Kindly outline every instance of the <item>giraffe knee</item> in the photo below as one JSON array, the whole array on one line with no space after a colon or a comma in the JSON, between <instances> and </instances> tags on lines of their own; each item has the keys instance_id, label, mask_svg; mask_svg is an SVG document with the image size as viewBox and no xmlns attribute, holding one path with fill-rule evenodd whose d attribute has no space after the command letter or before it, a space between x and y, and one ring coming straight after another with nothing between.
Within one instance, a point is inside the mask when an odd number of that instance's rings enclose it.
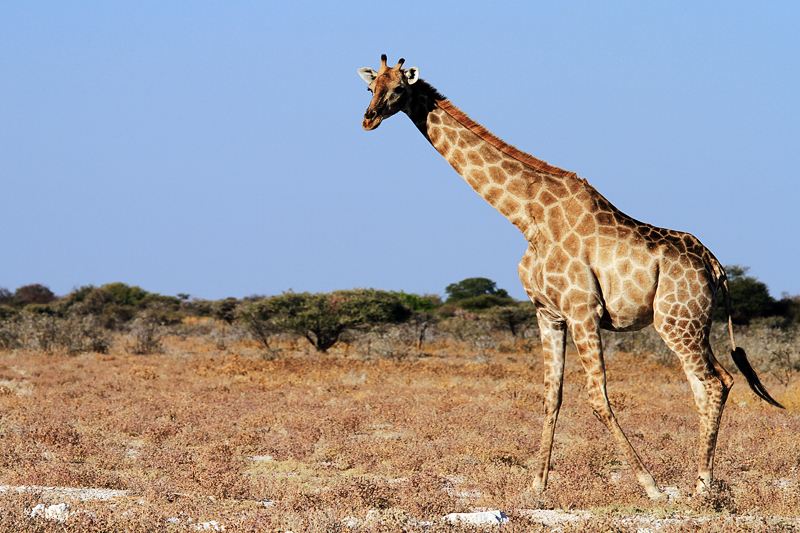
<instances>
[{"instance_id":1,"label":"giraffe knee","mask_svg":"<svg viewBox=\"0 0 800 533\"><path fill-rule=\"evenodd\" d=\"M712 394L724 396L729 392L730 388L727 384L722 376L718 375L713 378L707 381L710 385L712 389Z\"/></svg>"},{"instance_id":2,"label":"giraffe knee","mask_svg":"<svg viewBox=\"0 0 800 533\"><path fill-rule=\"evenodd\" d=\"M609 406L606 402L598 403L594 401L590 400L589 402L591 409L593 415L600 421L605 425L609 424L613 418L613 414Z\"/></svg>"},{"instance_id":3,"label":"giraffe knee","mask_svg":"<svg viewBox=\"0 0 800 533\"><path fill-rule=\"evenodd\" d=\"M728 373L720 364L718 369L717 367L717 371L723 387L723 393L727 395L733 386L734 380L730 373Z\"/></svg>"},{"instance_id":4,"label":"giraffe knee","mask_svg":"<svg viewBox=\"0 0 800 533\"><path fill-rule=\"evenodd\" d=\"M703 388L704 396L702 404L698 400L698 407L700 407L702 412L709 408L718 409L725 404L732 384L732 379L726 382L723 376L715 375L703 381Z\"/></svg>"}]
</instances>

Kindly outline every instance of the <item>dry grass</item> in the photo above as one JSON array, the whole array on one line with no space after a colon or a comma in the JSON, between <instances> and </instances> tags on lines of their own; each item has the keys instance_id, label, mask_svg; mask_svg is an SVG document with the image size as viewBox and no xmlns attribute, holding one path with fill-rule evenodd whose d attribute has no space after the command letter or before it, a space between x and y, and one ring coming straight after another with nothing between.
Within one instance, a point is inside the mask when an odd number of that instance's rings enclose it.
<instances>
[{"instance_id":1,"label":"dry grass","mask_svg":"<svg viewBox=\"0 0 800 533\"><path fill-rule=\"evenodd\" d=\"M72 507L90 512L73 515L66 523L27 518L26 510L41 502L60 503L45 494L0 492L0 531L180 531L192 523L215 520L231 531L349 531L342 521L353 516L361 522L353 530L374 531L423 530L415 521L431 521L427 531L462 529L440 523L444 514L479 508L501 509L513 517L503 531L550 531L516 511L527 508L588 509L603 517L602 522L577 522L564 527L564 531L592 530L635 531L622 517L637 513L663 517L678 514L719 518L731 515L750 515L763 522L726 526L727 530L787 531L771 517L800 517L800 388L797 382L784 387L767 375L762 378L788 410L782 412L758 401L741 382L733 390L725 412L717 450L716 485L709 498L687 500L694 481L697 420L688 384L680 369L646 357L617 353L607 356L610 398L623 428L661 486L677 486L684 498L667 504L650 502L616 452L612 439L586 406L583 373L574 355L568 358L564 399L547 494L536 497L527 492L541 424L541 365L538 352L518 352L508 345L476 352L444 340L426 347L426 357L366 360L356 346L341 345L323 357L289 341L266 358L253 341L227 338L207 324L202 335L164 336L159 354L134 355L123 338L107 353L77 355L23 351L0 352L0 485L93 487L129 490L130 496L113 502L75 502ZM713 531L713 521L697 525L696 531Z\"/></svg>"}]
</instances>

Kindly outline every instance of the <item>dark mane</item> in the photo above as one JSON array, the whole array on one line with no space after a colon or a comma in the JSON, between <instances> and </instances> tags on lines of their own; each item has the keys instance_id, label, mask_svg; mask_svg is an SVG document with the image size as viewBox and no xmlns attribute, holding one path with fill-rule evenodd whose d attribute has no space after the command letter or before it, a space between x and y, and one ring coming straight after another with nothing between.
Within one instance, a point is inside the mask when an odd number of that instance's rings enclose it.
<instances>
[{"instance_id":1,"label":"dark mane","mask_svg":"<svg viewBox=\"0 0 800 533\"><path fill-rule=\"evenodd\" d=\"M419 79L417 83L420 91L433 99L434 101L447 100L447 98L442 94L434 87L424 79Z\"/></svg>"}]
</instances>

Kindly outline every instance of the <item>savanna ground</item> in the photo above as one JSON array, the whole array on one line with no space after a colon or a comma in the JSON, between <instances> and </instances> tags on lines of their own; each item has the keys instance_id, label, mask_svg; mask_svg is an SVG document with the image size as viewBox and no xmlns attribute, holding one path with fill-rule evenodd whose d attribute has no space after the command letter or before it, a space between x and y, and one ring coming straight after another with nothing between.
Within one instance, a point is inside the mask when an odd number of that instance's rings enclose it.
<instances>
[{"instance_id":1,"label":"savanna ground","mask_svg":"<svg viewBox=\"0 0 800 533\"><path fill-rule=\"evenodd\" d=\"M592 514L557 526L560 531L647 531L630 517L681 518L660 523L660 531L797 531L800 525L800 379L778 379L762 371L761 378L786 411L778 410L755 398L739 375L724 414L716 455L715 486L708 497L689 498L694 479L698 421L687 380L673 358L608 350L607 362L610 399L622 426L661 487L677 487L679 499L652 503L619 457L611 437L587 406L583 372L574 353L568 354L563 406L557 429L548 491L539 497L528 492L542 421L542 367L537 342L499 339L488 349L444 338L397 358L375 355L368 346L341 343L324 355L312 351L304 341L283 339L268 352L214 319L187 319L182 333L163 336L157 353L136 355L121 333L107 353L66 354L16 349L0 352L0 486L93 487L128 491L112 501L71 501L66 495L38 490L0 492L0 531L181 531L211 520L227 531L462 531L470 528L442 523L442 515L479 509L502 509L511 519L502 531L552 531L524 511L530 509L587 510ZM75 513L64 523L30 516L35 505L68 502ZM725 367L735 368L723 349L716 349Z\"/></svg>"}]
</instances>

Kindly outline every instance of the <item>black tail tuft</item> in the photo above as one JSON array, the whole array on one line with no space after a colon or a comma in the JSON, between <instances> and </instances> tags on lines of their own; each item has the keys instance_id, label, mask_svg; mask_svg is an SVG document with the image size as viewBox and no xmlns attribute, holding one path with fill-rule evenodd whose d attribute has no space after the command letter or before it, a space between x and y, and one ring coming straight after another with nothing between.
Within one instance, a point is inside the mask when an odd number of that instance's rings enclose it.
<instances>
[{"instance_id":1,"label":"black tail tuft","mask_svg":"<svg viewBox=\"0 0 800 533\"><path fill-rule=\"evenodd\" d=\"M738 347L731 351L731 356L734 362L748 382L748 384L755 394L768 403L779 408L783 409L784 407L772 398L760 381L748 360L745 352L742 348Z\"/></svg>"}]
</instances>

